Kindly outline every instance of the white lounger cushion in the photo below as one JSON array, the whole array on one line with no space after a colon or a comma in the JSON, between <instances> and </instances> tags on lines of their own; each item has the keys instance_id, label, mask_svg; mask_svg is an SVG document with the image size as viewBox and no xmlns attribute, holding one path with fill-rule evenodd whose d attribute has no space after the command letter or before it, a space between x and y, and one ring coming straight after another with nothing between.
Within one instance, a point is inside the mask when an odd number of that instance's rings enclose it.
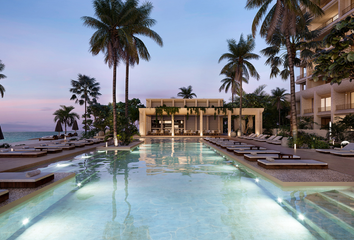
<instances>
[{"instance_id":1,"label":"white lounger cushion","mask_svg":"<svg viewBox=\"0 0 354 240\"><path fill-rule=\"evenodd\" d=\"M9 191L4 189L0 189L0 196L7 194Z\"/></svg>"},{"instance_id":2,"label":"white lounger cushion","mask_svg":"<svg viewBox=\"0 0 354 240\"><path fill-rule=\"evenodd\" d=\"M54 175L54 173L43 172L38 175L31 177L30 178L26 177L26 172L2 172L4 173L0 173L0 182L35 182L52 175Z\"/></svg>"},{"instance_id":3,"label":"white lounger cushion","mask_svg":"<svg viewBox=\"0 0 354 240\"><path fill-rule=\"evenodd\" d=\"M261 164L270 165L329 165L326 163L314 160L275 160L272 162L270 162L266 160L259 160L257 161L263 163Z\"/></svg>"},{"instance_id":4,"label":"white lounger cushion","mask_svg":"<svg viewBox=\"0 0 354 240\"><path fill-rule=\"evenodd\" d=\"M279 158L279 155L277 154L261 154L253 155L252 153L250 154L246 154L243 156L248 156L246 157L251 158L266 159L266 157L277 158ZM295 159L299 159L302 157L295 155L293 155L293 158ZM282 157L284 158L282 159L287 159L290 157L286 155Z\"/></svg>"},{"instance_id":5,"label":"white lounger cushion","mask_svg":"<svg viewBox=\"0 0 354 240\"><path fill-rule=\"evenodd\" d=\"M238 150L234 150L234 152L239 153L237 152L251 154L252 152L256 152L258 154L268 154L266 153L272 154L276 154L280 153L280 151L272 150L253 150L245 149L242 149Z\"/></svg>"}]
</instances>

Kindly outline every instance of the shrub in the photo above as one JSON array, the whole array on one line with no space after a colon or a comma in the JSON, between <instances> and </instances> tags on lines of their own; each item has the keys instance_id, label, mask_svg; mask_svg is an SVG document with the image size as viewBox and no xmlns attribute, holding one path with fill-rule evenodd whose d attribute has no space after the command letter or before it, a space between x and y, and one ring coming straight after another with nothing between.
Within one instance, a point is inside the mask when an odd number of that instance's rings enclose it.
<instances>
[{"instance_id":1,"label":"shrub","mask_svg":"<svg viewBox=\"0 0 354 240\"><path fill-rule=\"evenodd\" d=\"M313 148L327 149L329 148L329 144L328 143L323 141L323 137L318 136L315 134L310 134L303 132L300 131L299 130L297 139L296 144L298 148L308 148L315 149ZM294 141L292 137L289 138L288 146L292 148L294 144Z\"/></svg>"},{"instance_id":2,"label":"shrub","mask_svg":"<svg viewBox=\"0 0 354 240\"><path fill-rule=\"evenodd\" d=\"M0 144L0 148L9 148L12 146L7 143L5 143L1 145Z\"/></svg>"}]
</instances>

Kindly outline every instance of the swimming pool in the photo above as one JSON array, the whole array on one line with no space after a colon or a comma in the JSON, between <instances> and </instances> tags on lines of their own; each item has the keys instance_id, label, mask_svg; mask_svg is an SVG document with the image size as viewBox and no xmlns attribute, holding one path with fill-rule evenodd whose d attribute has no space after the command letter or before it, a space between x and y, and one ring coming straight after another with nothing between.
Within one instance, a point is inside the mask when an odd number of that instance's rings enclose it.
<instances>
[{"instance_id":1,"label":"swimming pool","mask_svg":"<svg viewBox=\"0 0 354 240\"><path fill-rule=\"evenodd\" d=\"M65 182L0 216L0 239L156 239L324 239L353 239L354 217L349 213L344 221L339 221L342 216L338 216L344 208L329 208L334 212L330 215L324 211L326 203L322 208L311 206L310 201L316 202L316 194L338 191L327 188L282 190L270 181L239 164L235 164L197 140L189 139L157 139L148 144L144 144L132 152L94 152L80 155L71 160L53 164L41 170L56 172L77 172L76 178Z\"/></svg>"}]
</instances>

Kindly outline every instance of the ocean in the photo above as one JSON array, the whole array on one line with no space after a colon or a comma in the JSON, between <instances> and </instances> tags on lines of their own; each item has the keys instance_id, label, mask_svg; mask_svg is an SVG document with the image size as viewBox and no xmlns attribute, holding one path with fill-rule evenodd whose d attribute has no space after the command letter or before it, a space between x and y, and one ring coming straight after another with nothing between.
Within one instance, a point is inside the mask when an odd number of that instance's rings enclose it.
<instances>
[{"instance_id":1,"label":"ocean","mask_svg":"<svg viewBox=\"0 0 354 240\"><path fill-rule=\"evenodd\" d=\"M4 138L3 140L0 140L0 145L2 145L4 143L11 143L23 141L26 141L30 139L39 138L46 136L56 135L59 133L55 132L3 132ZM72 132L70 133L74 133L74 131L68 131L67 133ZM80 132L78 132L79 134L80 136ZM60 133L63 134L63 133L64 132Z\"/></svg>"}]
</instances>

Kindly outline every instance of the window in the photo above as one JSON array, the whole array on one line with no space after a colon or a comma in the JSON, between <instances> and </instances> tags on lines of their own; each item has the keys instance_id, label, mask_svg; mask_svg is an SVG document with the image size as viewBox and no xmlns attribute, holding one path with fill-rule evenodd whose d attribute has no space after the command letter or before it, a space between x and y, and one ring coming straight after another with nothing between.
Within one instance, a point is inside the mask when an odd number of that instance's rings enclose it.
<instances>
[{"instance_id":1,"label":"window","mask_svg":"<svg viewBox=\"0 0 354 240\"><path fill-rule=\"evenodd\" d=\"M331 111L331 97L327 97L329 98L322 98L321 101L321 108L320 106L319 112L327 111Z\"/></svg>"}]
</instances>

